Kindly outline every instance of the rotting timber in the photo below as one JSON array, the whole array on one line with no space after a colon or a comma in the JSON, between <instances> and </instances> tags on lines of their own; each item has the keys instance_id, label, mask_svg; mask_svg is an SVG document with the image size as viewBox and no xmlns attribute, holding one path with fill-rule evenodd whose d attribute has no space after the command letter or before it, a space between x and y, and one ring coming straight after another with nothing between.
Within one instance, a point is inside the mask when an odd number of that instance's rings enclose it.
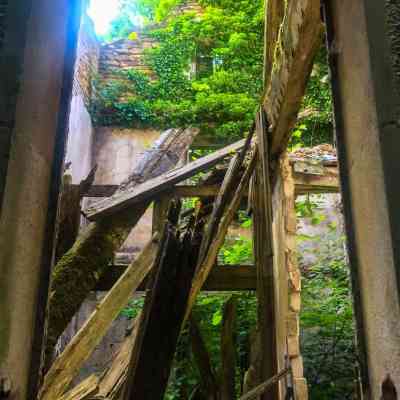
<instances>
[{"instance_id":1,"label":"rotting timber","mask_svg":"<svg viewBox=\"0 0 400 400\"><path fill-rule=\"evenodd\" d=\"M175 311L174 321L163 326L163 335L168 339L166 355L157 367L162 374L157 377L152 399L162 398L170 368L171 359L182 322L189 319L195 299L210 274L230 224L256 170L264 188L271 187L270 191L264 191L258 202L253 202L254 214L263 214L264 224L263 234L273 231L270 207L272 196L282 196L273 184L285 177L280 156L284 152L291 129L296 119L315 53L321 38L320 5L318 0L304 0L297 2L287 2L270 25L273 34L266 34L271 41L268 54L265 80L267 84L262 109L257 114L257 120L263 119L261 127L257 126L257 138L253 140L250 134L246 140L198 161L170 172L164 172L145 162L141 174L133 174L130 181L117 190L112 197L93 206L85 213L93 221L78 239L72 248L59 262L55 268L50 303L49 330L49 350L90 290L95 287L103 271L107 269L116 250L152 200L157 200L161 194L174 190L174 185L217 163L224 158L231 157L231 162L212 207L204 203L185 224L176 210L170 221L177 231L182 231L185 242L183 258L192 253L194 244L198 243L198 255L192 260L193 276L188 274L178 280L183 286L181 308ZM143 395L151 377L149 372L143 376L138 360L146 361L146 371L154 370L157 357L145 359L146 350L156 344L161 330L157 332L151 328L157 326L157 311L162 303L163 293L173 293L174 283L167 278L159 279L164 273L163 264L169 264L171 248L177 249L179 238L170 232L174 245L168 246L162 240L154 270L157 276L149 279L145 310L136 321L134 330L124 344L118 357L130 360L129 372L120 368L107 372L102 379L108 379L108 389L98 398L117 399L123 394L124 400ZM256 377L248 386L248 390L276 376L285 355L298 359L296 328L292 332L294 338L289 349L280 342L287 339L285 333L277 334L279 314L270 301L265 303L273 324L268 327L273 333L261 343L261 364L252 366L257 369ZM259 292L260 300L265 294L276 301L277 285L285 281L277 280L272 262L278 262L272 253L259 260L260 266L259 281L263 286L266 270L272 283L267 293ZM307 399L305 383L300 370L294 367L290 390L294 390L298 399ZM289 388L281 382L268 392L261 395L263 400L283 398ZM89 396L76 398L94 398L102 391L102 381L94 388L95 379L87 382L89 388L75 388L80 393L91 392ZM226 399L232 391L231 365L225 365L227 379L224 391ZM225 348L231 359L232 341L226 336ZM69 388L60 385L55 392L58 398ZM180 156L190 143L190 139L176 150ZM267 368L262 366L276 356L276 364ZM63 304L66 292L72 299L71 304ZM267 239L273 243L277 236L271 233ZM160 313L168 313L168 300ZM196 232L196 240L190 240L191 235L189 231ZM54 381L45 392L54 390ZM281 308L282 316L289 311ZM77 362L73 374L80 368ZM300 298L297 291L292 299ZM115 285L121 284L124 274ZM77 350L71 349L71 358ZM71 277L72 271L80 272ZM296 308L299 302L290 305Z\"/></svg>"}]
</instances>

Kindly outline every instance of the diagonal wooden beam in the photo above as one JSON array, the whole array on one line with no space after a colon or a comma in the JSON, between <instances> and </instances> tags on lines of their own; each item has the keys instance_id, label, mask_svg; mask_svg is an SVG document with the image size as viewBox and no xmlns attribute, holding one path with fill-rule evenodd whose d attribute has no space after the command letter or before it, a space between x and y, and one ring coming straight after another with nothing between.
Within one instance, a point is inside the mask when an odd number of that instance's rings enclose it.
<instances>
[{"instance_id":1,"label":"diagonal wooden beam","mask_svg":"<svg viewBox=\"0 0 400 400\"><path fill-rule=\"evenodd\" d=\"M197 268L190 293L185 318L186 321L189 317L197 296L208 277L212 268L216 261L218 253L225 240L225 237L229 227L239 207L241 199L247 188L257 160L257 150L255 148L251 158L232 199L229 204L222 218L215 236L208 249L208 251L201 265Z\"/></svg>"},{"instance_id":2,"label":"diagonal wooden beam","mask_svg":"<svg viewBox=\"0 0 400 400\"><path fill-rule=\"evenodd\" d=\"M263 105L267 114L271 135L271 154L274 160L286 149L291 130L296 122L298 113L305 90L307 81L312 68L314 56L321 43L322 24L320 16L320 0L298 0L296 1L287 1L284 17L277 38L274 30L267 38L266 48L274 48L274 54L271 68L270 76L266 81L267 85L264 98ZM271 4L275 2L270 0Z\"/></svg>"},{"instance_id":3,"label":"diagonal wooden beam","mask_svg":"<svg viewBox=\"0 0 400 400\"><path fill-rule=\"evenodd\" d=\"M88 208L85 213L89 220L98 220L106 216L112 215L133 205L150 199L156 195L173 187L174 185L203 171L213 166L226 157L233 154L242 148L245 143L245 139L237 142L207 156L203 157L180 168L175 169L143 183L123 192L118 193L111 197L95 204Z\"/></svg>"},{"instance_id":4,"label":"diagonal wooden beam","mask_svg":"<svg viewBox=\"0 0 400 400\"><path fill-rule=\"evenodd\" d=\"M128 302L134 292L150 270L155 260L159 241L156 234L135 261L129 266L107 295L67 346L60 356L55 361L45 377L43 386L38 397L42 400L49 400L56 399L63 394L66 389L75 377L84 363L107 332L113 321Z\"/></svg>"}]
</instances>

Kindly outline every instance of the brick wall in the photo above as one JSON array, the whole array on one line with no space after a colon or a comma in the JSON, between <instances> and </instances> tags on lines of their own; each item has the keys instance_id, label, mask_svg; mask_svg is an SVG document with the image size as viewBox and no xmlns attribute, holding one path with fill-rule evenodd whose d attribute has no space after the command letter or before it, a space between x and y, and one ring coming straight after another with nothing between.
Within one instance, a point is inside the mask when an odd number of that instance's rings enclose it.
<instances>
[{"instance_id":1,"label":"brick wall","mask_svg":"<svg viewBox=\"0 0 400 400\"><path fill-rule=\"evenodd\" d=\"M77 53L76 69L75 73L73 90L75 95L79 94L83 96L86 105L89 104L92 94L92 79L98 72L100 52L100 44L95 34L93 22L86 14L82 18L82 23L79 38Z\"/></svg>"},{"instance_id":2,"label":"brick wall","mask_svg":"<svg viewBox=\"0 0 400 400\"><path fill-rule=\"evenodd\" d=\"M115 78L115 70L124 70L132 68L149 73L151 72L144 59L144 54L146 49L151 48L154 44L154 40L149 37L143 32L138 32L138 36L136 40L122 39L113 42L102 46L100 55L99 68L100 75L105 79L111 79Z\"/></svg>"}]
</instances>

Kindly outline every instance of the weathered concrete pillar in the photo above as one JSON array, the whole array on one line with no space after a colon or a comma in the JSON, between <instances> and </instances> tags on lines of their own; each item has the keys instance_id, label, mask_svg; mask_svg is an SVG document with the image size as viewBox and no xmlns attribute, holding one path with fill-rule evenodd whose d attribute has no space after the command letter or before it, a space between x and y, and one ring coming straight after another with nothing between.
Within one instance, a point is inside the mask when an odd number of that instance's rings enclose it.
<instances>
[{"instance_id":1,"label":"weathered concrete pillar","mask_svg":"<svg viewBox=\"0 0 400 400\"><path fill-rule=\"evenodd\" d=\"M331 0L326 3L328 30L328 42L334 95L336 127L344 204L353 281L353 287L360 345L364 367L364 391L367 399L381 399L383 381L389 376L400 397L400 315L398 278L400 269L400 120L398 88L400 51L399 46L400 32L398 28L400 13L400 2L391 0L382 1L370 0Z\"/></svg>"},{"instance_id":2,"label":"weathered concrete pillar","mask_svg":"<svg viewBox=\"0 0 400 400\"><path fill-rule=\"evenodd\" d=\"M68 50L73 45L74 33L70 31L71 10L78 2L65 0L11 0L8 5L16 12L14 22L5 27L6 37L4 45L8 55L0 52L1 64L11 76L15 67L13 86L14 90L1 97L2 114L8 118L7 163L3 162L0 172L3 184L2 205L0 219L0 383L5 391L11 382L11 393L7 393L7 399L18 400L32 399L35 385L31 378L37 377L43 324L38 325L38 321L42 321L47 294L46 287L43 282L48 280L50 269L58 191L57 183L61 170L65 141L65 118L68 105L65 89L68 85L68 72L65 67L71 54ZM0 75L1 87L5 87L8 76ZM8 37L18 37L18 41L8 42ZM6 396L0 386L0 397Z\"/></svg>"}]
</instances>

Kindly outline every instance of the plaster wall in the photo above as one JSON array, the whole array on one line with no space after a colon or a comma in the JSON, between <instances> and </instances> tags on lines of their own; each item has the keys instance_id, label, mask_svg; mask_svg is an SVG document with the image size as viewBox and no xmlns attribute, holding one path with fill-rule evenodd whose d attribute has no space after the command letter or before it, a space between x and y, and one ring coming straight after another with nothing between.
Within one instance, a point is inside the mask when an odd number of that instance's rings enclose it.
<instances>
[{"instance_id":1,"label":"plaster wall","mask_svg":"<svg viewBox=\"0 0 400 400\"><path fill-rule=\"evenodd\" d=\"M381 385L389 374L400 394L400 318L399 295L396 278L396 264L393 251L399 244L392 241L389 212L385 183L390 183L384 175L381 141L385 136L393 139L393 128L387 120L385 125L378 122L378 109L380 105L376 103L376 88L373 83L379 76L373 76L370 62L370 50L367 32L365 5L368 1L357 0L349 2L337 1L331 3L332 29L335 35L334 49L334 67L336 90L335 108L340 155L342 184L344 189L344 198L348 208L346 220L350 241L350 253L352 272L355 282L356 299L358 311L358 325L365 348L368 372L368 382L365 388L366 399L381 399ZM383 57L373 60L381 65L381 84L384 85L390 71ZM385 109L391 108L389 90L384 100L389 103ZM398 149L392 142L392 151L397 151L397 171L398 169ZM374 15L379 15L381 11L375 6ZM353 25L357 20L357 28Z\"/></svg>"},{"instance_id":2,"label":"plaster wall","mask_svg":"<svg viewBox=\"0 0 400 400\"><path fill-rule=\"evenodd\" d=\"M36 0L28 21L27 42L24 53L24 66L23 73L20 77L20 89L18 93L13 140L11 146L0 226L0 375L8 377L12 385L12 390L8 398L12 400L24 400L28 398L28 384L38 297L38 290L41 271L42 252L46 226L51 172L53 162L55 139L64 65L69 1Z\"/></svg>"},{"instance_id":3,"label":"plaster wall","mask_svg":"<svg viewBox=\"0 0 400 400\"><path fill-rule=\"evenodd\" d=\"M125 129L115 127L100 127L96 129L95 138L93 149L93 162L99 166L96 175L95 184L120 184L130 175L145 150L150 147L159 136L161 132L153 130ZM151 237L152 217L152 207L150 207L133 230L119 252L119 256L126 260L131 258L132 254L139 252Z\"/></svg>"},{"instance_id":4,"label":"plaster wall","mask_svg":"<svg viewBox=\"0 0 400 400\"><path fill-rule=\"evenodd\" d=\"M100 45L95 35L93 23L88 16L84 13L82 17L78 41L77 54L74 76L73 93L70 106L69 123L69 132L66 156L66 161L71 163L68 172L72 177L72 184L78 184L85 179L93 166L92 157L92 152L94 129L91 117L88 111L88 107L92 91L92 79L98 68Z\"/></svg>"}]
</instances>

